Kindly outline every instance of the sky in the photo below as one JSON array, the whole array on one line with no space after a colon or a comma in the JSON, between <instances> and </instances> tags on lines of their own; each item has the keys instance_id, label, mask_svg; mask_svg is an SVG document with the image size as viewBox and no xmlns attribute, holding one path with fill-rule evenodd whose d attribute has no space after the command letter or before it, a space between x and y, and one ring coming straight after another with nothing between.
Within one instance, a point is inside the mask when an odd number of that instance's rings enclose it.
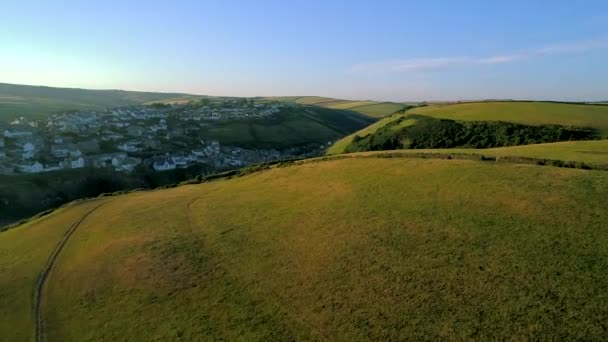
<instances>
[{"instance_id":1,"label":"sky","mask_svg":"<svg viewBox=\"0 0 608 342\"><path fill-rule=\"evenodd\" d=\"M49 86L172 92L234 96L299 96L312 95L352 99L367 99L389 101L500 99L608 100L608 1L517 0L503 1L380 1L318 1L314 0L252 1L127 1L63 1L59 0L37 1L21 0L3 2L0 14L0 82Z\"/></svg>"}]
</instances>

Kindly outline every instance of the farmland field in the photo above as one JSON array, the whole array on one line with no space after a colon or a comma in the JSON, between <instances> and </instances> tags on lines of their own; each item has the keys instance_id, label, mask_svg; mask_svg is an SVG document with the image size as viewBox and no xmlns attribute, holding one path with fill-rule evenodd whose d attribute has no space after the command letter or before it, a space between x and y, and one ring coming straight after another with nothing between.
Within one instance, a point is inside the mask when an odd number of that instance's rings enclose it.
<instances>
[{"instance_id":1,"label":"farmland field","mask_svg":"<svg viewBox=\"0 0 608 342\"><path fill-rule=\"evenodd\" d=\"M456 160L349 158L270 169L244 177L170 189L135 193L79 203L0 234L0 335L5 342L32 339L34 328L31 306L34 283L55 243L67 228L95 206L104 203L82 222L59 255L41 295L45 333L50 341L85 340L190 340L197 339L312 340L523 339L539 340L602 339L608 327L608 297L604 294L608 283L608 213L605 209L605 195L608 190L608 172Z\"/></svg>"}]
</instances>

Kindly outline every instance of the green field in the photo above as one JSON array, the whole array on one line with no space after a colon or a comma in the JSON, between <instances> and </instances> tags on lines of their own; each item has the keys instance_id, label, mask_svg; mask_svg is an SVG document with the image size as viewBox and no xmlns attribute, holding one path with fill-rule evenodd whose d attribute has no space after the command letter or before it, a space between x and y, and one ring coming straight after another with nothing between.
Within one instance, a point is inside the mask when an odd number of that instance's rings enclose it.
<instances>
[{"instance_id":1,"label":"green field","mask_svg":"<svg viewBox=\"0 0 608 342\"><path fill-rule=\"evenodd\" d=\"M267 170L243 177L164 190L140 192L81 203L0 234L0 336L3 341L32 340L34 332L32 298L37 277L61 235L90 210L105 202L79 225L57 257L41 293L41 316L48 341L147 340L460 340L464 339L569 340L599 340L605 338L608 319L608 232L605 196L608 190L608 172L457 160L346 158Z\"/></svg>"},{"instance_id":2,"label":"green field","mask_svg":"<svg viewBox=\"0 0 608 342\"><path fill-rule=\"evenodd\" d=\"M449 153L480 154L491 157L527 157L531 158L567 161L583 162L589 165L608 165L608 140L595 140L593 141L578 141L538 144L497 148L481 149L462 149L458 148L446 149L422 149L402 150L410 153ZM364 154L382 153L380 152L369 152Z\"/></svg>"},{"instance_id":3,"label":"green field","mask_svg":"<svg viewBox=\"0 0 608 342\"><path fill-rule=\"evenodd\" d=\"M334 143L328 150L327 154L340 154L345 152L346 147L350 145L355 135L364 136L372 133L381 127L409 114L416 114L439 118L469 121L503 121L534 125L551 124L570 126L588 127L596 129L602 137L608 138L608 106L563 103L541 102L516 102L480 102L453 104L437 104L412 108L401 114L394 114L388 118L377 122L371 126L348 136Z\"/></svg>"},{"instance_id":4,"label":"green field","mask_svg":"<svg viewBox=\"0 0 608 342\"><path fill-rule=\"evenodd\" d=\"M544 124L552 124L595 128L599 130L603 136L608 137L608 106L600 105L542 102L480 102L442 105L432 105L410 109L408 113L456 120L477 121L507 121L533 125Z\"/></svg>"},{"instance_id":5,"label":"green field","mask_svg":"<svg viewBox=\"0 0 608 342\"><path fill-rule=\"evenodd\" d=\"M313 96L305 96L303 97L270 97L265 99L285 102L316 106L335 109L348 109L372 118L382 118L409 106L411 104L387 102L348 100L344 100Z\"/></svg>"},{"instance_id":6,"label":"green field","mask_svg":"<svg viewBox=\"0 0 608 342\"><path fill-rule=\"evenodd\" d=\"M43 118L47 115L55 112L73 110L97 110L110 107L115 107L141 104L168 99L174 99L188 97L186 94L141 92L114 90L93 90L70 88L59 88L36 86L19 85L0 83L0 122L11 120L23 116L35 119Z\"/></svg>"}]
</instances>

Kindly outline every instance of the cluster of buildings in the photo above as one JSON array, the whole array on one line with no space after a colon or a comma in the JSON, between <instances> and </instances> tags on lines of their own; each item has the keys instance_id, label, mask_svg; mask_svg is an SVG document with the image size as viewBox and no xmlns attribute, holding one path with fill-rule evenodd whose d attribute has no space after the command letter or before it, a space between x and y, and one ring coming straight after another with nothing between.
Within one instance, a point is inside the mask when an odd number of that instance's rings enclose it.
<instances>
[{"instance_id":1,"label":"cluster of buildings","mask_svg":"<svg viewBox=\"0 0 608 342\"><path fill-rule=\"evenodd\" d=\"M123 172L132 172L139 167L162 171L188 167L195 163L205 163L220 169L297 156L303 154L297 149L281 151L269 149L247 149L236 146L222 146L217 140L205 139L199 134L200 129L217 121L263 118L281 112L282 105L277 103L235 103L212 103L204 105L136 106L96 111L83 111L55 114L42 121L31 120L22 117L4 125L0 124L0 174L34 173L90 167L95 168L109 168Z\"/></svg>"}]
</instances>

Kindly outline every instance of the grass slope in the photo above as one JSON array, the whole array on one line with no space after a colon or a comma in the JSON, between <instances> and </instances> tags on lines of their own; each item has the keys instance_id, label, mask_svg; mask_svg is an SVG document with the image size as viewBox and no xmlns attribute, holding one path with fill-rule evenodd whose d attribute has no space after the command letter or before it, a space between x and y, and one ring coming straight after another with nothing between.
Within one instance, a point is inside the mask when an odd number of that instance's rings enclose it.
<instances>
[{"instance_id":1,"label":"grass slope","mask_svg":"<svg viewBox=\"0 0 608 342\"><path fill-rule=\"evenodd\" d=\"M499 121L508 121L529 124L554 124L596 128L606 137L608 137L608 106L598 105L545 102L513 102L481 102L426 106L411 109L408 113L449 119L474 121L478 120Z\"/></svg>"},{"instance_id":2,"label":"grass slope","mask_svg":"<svg viewBox=\"0 0 608 342\"><path fill-rule=\"evenodd\" d=\"M364 115L373 118L382 118L411 105L403 103L383 102L372 101L344 100L313 96L305 96L303 97L270 97L266 99L309 105L335 109L347 109Z\"/></svg>"},{"instance_id":3,"label":"grass slope","mask_svg":"<svg viewBox=\"0 0 608 342\"><path fill-rule=\"evenodd\" d=\"M310 106L293 106L272 117L263 119L233 121L217 124L208 128L203 128L205 137L218 140L223 144L234 144L245 146L275 148L289 147L294 145L315 143L322 144L341 138L370 124L373 120L355 112L344 110L339 110Z\"/></svg>"},{"instance_id":4,"label":"grass slope","mask_svg":"<svg viewBox=\"0 0 608 342\"><path fill-rule=\"evenodd\" d=\"M105 199L106 204L90 215L68 241L48 279L43 310L49 340L305 340L513 339L602 339L608 327L608 274L608 215L604 202L608 184L608 172L453 160L347 158L270 170L235 179L150 192L141 192ZM36 276L60 235L97 202L85 202L0 234L0 337L5 341L32 339L31 296Z\"/></svg>"},{"instance_id":5,"label":"grass slope","mask_svg":"<svg viewBox=\"0 0 608 342\"><path fill-rule=\"evenodd\" d=\"M608 106L564 103L542 102L524 102L509 101L505 102L479 102L452 104L438 104L411 108L402 114L394 114L373 124L369 129L367 127L336 142L329 148L327 153L331 155L344 153L346 148L351 142L354 135L364 136L374 132L384 125L399 119L400 117L411 114L418 114L433 117L457 120L478 121L504 121L535 125L540 124L553 124L589 127L597 129L603 137L608 138Z\"/></svg>"},{"instance_id":6,"label":"grass slope","mask_svg":"<svg viewBox=\"0 0 608 342\"><path fill-rule=\"evenodd\" d=\"M608 165L608 140L596 140L592 141L576 141L552 143L484 149L462 149L458 148L448 149L422 149L402 150L410 153L453 153L476 154L482 154L489 157L525 157L543 159L583 162L589 165ZM377 154L381 152L362 153L364 154Z\"/></svg>"},{"instance_id":7,"label":"grass slope","mask_svg":"<svg viewBox=\"0 0 608 342\"><path fill-rule=\"evenodd\" d=\"M57 111L78 110L94 110L103 108L141 104L160 100L180 98L186 94L141 92L114 90L93 90L70 88L60 88L37 86L20 85L0 83L0 121L6 121L22 116L34 118L40 118Z\"/></svg>"},{"instance_id":8,"label":"grass slope","mask_svg":"<svg viewBox=\"0 0 608 342\"><path fill-rule=\"evenodd\" d=\"M401 118L403 116L399 114L394 114L378 121L364 128L341 139L332 144L327 150L326 154L330 155L334 155L344 153L346 148L351 144L353 139L355 135L364 136L375 133L375 131L389 123L393 122ZM415 120L404 120L404 125L407 121L407 123L411 124L415 123Z\"/></svg>"}]
</instances>

